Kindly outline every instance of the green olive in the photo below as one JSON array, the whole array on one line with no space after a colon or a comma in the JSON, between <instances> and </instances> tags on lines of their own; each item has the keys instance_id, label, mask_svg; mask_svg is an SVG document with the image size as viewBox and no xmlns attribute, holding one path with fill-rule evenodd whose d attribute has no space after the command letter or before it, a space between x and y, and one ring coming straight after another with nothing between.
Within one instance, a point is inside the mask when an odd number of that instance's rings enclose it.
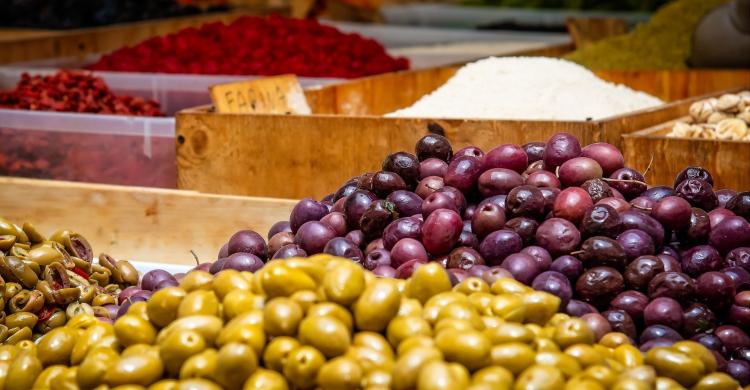
<instances>
[{"instance_id":1,"label":"green olive","mask_svg":"<svg viewBox=\"0 0 750 390\"><path fill-rule=\"evenodd\" d=\"M533 345L538 353L545 352L561 352L559 347L557 343L553 340L549 338L545 337L538 337L534 340Z\"/></svg>"},{"instance_id":2,"label":"green olive","mask_svg":"<svg viewBox=\"0 0 750 390\"><path fill-rule=\"evenodd\" d=\"M621 379L629 378L644 382L651 384L655 383L657 376L655 369L653 367L646 365L621 370L619 377Z\"/></svg>"},{"instance_id":3,"label":"green olive","mask_svg":"<svg viewBox=\"0 0 750 390\"><path fill-rule=\"evenodd\" d=\"M78 336L77 332L70 328L64 327L60 327L52 330L41 338L38 343L38 351L37 355L44 365L65 364L70 364L70 357Z\"/></svg>"},{"instance_id":4,"label":"green olive","mask_svg":"<svg viewBox=\"0 0 750 390\"><path fill-rule=\"evenodd\" d=\"M417 379L417 390L439 390L462 389L468 387L468 379L461 374L457 374L450 364L439 360L433 360L426 363L420 370Z\"/></svg>"},{"instance_id":5,"label":"green olive","mask_svg":"<svg viewBox=\"0 0 750 390\"><path fill-rule=\"evenodd\" d=\"M358 363L353 358L342 356L333 359L324 364L319 371L317 377L317 385L325 389L350 390L354 390L359 388L364 374L362 369Z\"/></svg>"},{"instance_id":6,"label":"green olive","mask_svg":"<svg viewBox=\"0 0 750 390\"><path fill-rule=\"evenodd\" d=\"M310 317L329 316L337 319L343 323L348 329L352 330L353 322L352 315L350 311L338 304L327 302L323 302L321 303L317 303L309 307L306 316Z\"/></svg>"},{"instance_id":7,"label":"green olive","mask_svg":"<svg viewBox=\"0 0 750 390\"><path fill-rule=\"evenodd\" d=\"M179 381L172 379L163 379L149 386L147 390L177 390L179 386Z\"/></svg>"},{"instance_id":8,"label":"green olive","mask_svg":"<svg viewBox=\"0 0 750 390\"><path fill-rule=\"evenodd\" d=\"M713 354L703 345L694 341L686 340L675 342L675 344L671 347L692 357L697 358L705 365L705 373L710 373L716 371L717 367L717 364Z\"/></svg>"},{"instance_id":9,"label":"green olive","mask_svg":"<svg viewBox=\"0 0 750 390\"><path fill-rule=\"evenodd\" d=\"M575 358L560 352L541 352L537 353L535 361L537 365L543 365L557 367L568 379L582 370L580 365Z\"/></svg>"},{"instance_id":10,"label":"green olive","mask_svg":"<svg viewBox=\"0 0 750 390\"><path fill-rule=\"evenodd\" d=\"M323 354L312 346L301 346L290 353L285 361L283 369L283 374L291 384L297 388L303 389L314 388L316 379L319 372L325 363L325 358Z\"/></svg>"},{"instance_id":11,"label":"green olive","mask_svg":"<svg viewBox=\"0 0 750 390\"><path fill-rule=\"evenodd\" d=\"M203 351L206 347L206 343L202 336L195 330L175 330L160 344L160 356L167 372L173 375L179 374L181 366L190 357Z\"/></svg>"},{"instance_id":12,"label":"green olive","mask_svg":"<svg viewBox=\"0 0 750 390\"><path fill-rule=\"evenodd\" d=\"M137 285L139 278L138 272L133 265L126 261L120 259L116 264L124 284L129 285Z\"/></svg>"},{"instance_id":13,"label":"green olive","mask_svg":"<svg viewBox=\"0 0 750 390\"><path fill-rule=\"evenodd\" d=\"M222 302L224 316L227 320L231 320L240 314L253 310L262 310L265 304L263 296L255 294L248 290L234 290L226 294Z\"/></svg>"},{"instance_id":14,"label":"green olive","mask_svg":"<svg viewBox=\"0 0 750 390\"><path fill-rule=\"evenodd\" d=\"M195 315L209 315L219 317L220 315L220 303L218 298L214 292L209 290L197 290L187 294L181 301L178 307L177 314L178 318Z\"/></svg>"},{"instance_id":15,"label":"green olive","mask_svg":"<svg viewBox=\"0 0 750 390\"><path fill-rule=\"evenodd\" d=\"M157 336L157 332L153 325L147 321L137 316L130 314L126 314L126 315L117 319L114 324L114 331L117 337L124 347L136 344L153 344Z\"/></svg>"},{"instance_id":16,"label":"green olive","mask_svg":"<svg viewBox=\"0 0 750 390\"><path fill-rule=\"evenodd\" d=\"M289 388L285 378L277 372L272 370L264 369L259 368L248 378L244 385L243 390L288 390Z\"/></svg>"},{"instance_id":17,"label":"green olive","mask_svg":"<svg viewBox=\"0 0 750 390\"><path fill-rule=\"evenodd\" d=\"M526 321L527 321L537 324L545 324L558 310L560 303L560 298L554 295L540 291L533 291L522 295L526 309Z\"/></svg>"},{"instance_id":18,"label":"green olive","mask_svg":"<svg viewBox=\"0 0 750 390\"><path fill-rule=\"evenodd\" d=\"M684 387L672 378L662 377L657 377L655 381L655 390L682 390L686 388ZM736 384L732 389L736 389L737 388Z\"/></svg>"},{"instance_id":19,"label":"green olive","mask_svg":"<svg viewBox=\"0 0 750 390\"><path fill-rule=\"evenodd\" d=\"M536 353L529 345L518 342L510 342L507 343L496 345L491 349L491 361L492 365L504 367L511 371L514 375L518 375L522 371L534 364L536 357Z\"/></svg>"},{"instance_id":20,"label":"green olive","mask_svg":"<svg viewBox=\"0 0 750 390\"><path fill-rule=\"evenodd\" d=\"M35 244L41 243L47 241L43 234L41 234L37 228L32 224L28 222L24 222L21 229L26 235L30 243Z\"/></svg>"},{"instance_id":21,"label":"green olive","mask_svg":"<svg viewBox=\"0 0 750 390\"><path fill-rule=\"evenodd\" d=\"M17 346L13 345L0 345L0 361L10 361L14 360L21 350Z\"/></svg>"},{"instance_id":22,"label":"green olive","mask_svg":"<svg viewBox=\"0 0 750 390\"><path fill-rule=\"evenodd\" d=\"M55 381L54 380L51 384L50 390L79 390L80 386L78 385L77 380L78 367L68 367L58 375Z\"/></svg>"},{"instance_id":23,"label":"green olive","mask_svg":"<svg viewBox=\"0 0 750 390\"><path fill-rule=\"evenodd\" d=\"M697 382L704 372L705 367L699 358L692 357L676 349L661 347L656 347L649 350L646 354L645 362L654 367L660 376L666 376L675 379L684 386L691 386Z\"/></svg>"},{"instance_id":24,"label":"green olive","mask_svg":"<svg viewBox=\"0 0 750 390\"><path fill-rule=\"evenodd\" d=\"M350 262L345 262L326 273L323 279L323 290L328 301L340 304L344 306L348 306L356 300L361 295L365 288L365 273L363 269L360 265Z\"/></svg>"},{"instance_id":25,"label":"green olive","mask_svg":"<svg viewBox=\"0 0 750 390\"><path fill-rule=\"evenodd\" d=\"M108 385L113 386L132 384L147 386L155 382L161 378L164 370L164 366L160 358L156 347L149 347L145 348L135 344L136 349L128 350L123 351L122 356L113 367L112 366L103 378Z\"/></svg>"},{"instance_id":26,"label":"green olive","mask_svg":"<svg viewBox=\"0 0 750 390\"><path fill-rule=\"evenodd\" d=\"M417 300L412 298L402 297L401 302L397 316L417 316L421 317L423 308L421 303Z\"/></svg>"},{"instance_id":27,"label":"green olive","mask_svg":"<svg viewBox=\"0 0 750 390\"><path fill-rule=\"evenodd\" d=\"M261 355L266 342L266 336L262 327L258 325L232 321L221 330L216 340L217 346L221 347L230 343L243 343L252 347L257 355Z\"/></svg>"},{"instance_id":28,"label":"green olive","mask_svg":"<svg viewBox=\"0 0 750 390\"><path fill-rule=\"evenodd\" d=\"M23 288L19 283L11 282L6 282L4 286L3 295L4 293L4 299L5 301L9 301L17 294L23 290Z\"/></svg>"},{"instance_id":29,"label":"green olive","mask_svg":"<svg viewBox=\"0 0 750 390\"><path fill-rule=\"evenodd\" d=\"M78 301L81 303L85 303L90 305L92 302L97 293L97 287L93 285L89 285L89 286L84 287L81 291Z\"/></svg>"},{"instance_id":30,"label":"green olive","mask_svg":"<svg viewBox=\"0 0 750 390\"><path fill-rule=\"evenodd\" d=\"M469 300L466 295L456 292L451 291L449 292L444 292L436 295L429 299L423 306L423 317L431 324L436 324L439 312L446 306L451 303L462 303L469 304Z\"/></svg>"},{"instance_id":31,"label":"green olive","mask_svg":"<svg viewBox=\"0 0 750 390\"><path fill-rule=\"evenodd\" d=\"M39 246L30 250L27 255L27 260L31 261L43 266L48 266L55 262L62 262L65 257L63 253L57 247L49 246Z\"/></svg>"},{"instance_id":32,"label":"green olive","mask_svg":"<svg viewBox=\"0 0 750 390\"><path fill-rule=\"evenodd\" d=\"M563 349L575 344L593 344L594 340L594 335L585 320L578 318L568 318L558 323L555 328L554 333L554 339L559 345Z\"/></svg>"},{"instance_id":33,"label":"green olive","mask_svg":"<svg viewBox=\"0 0 750 390\"><path fill-rule=\"evenodd\" d=\"M463 320L469 322L475 330L482 330L484 325L478 313L471 304L454 302L447 305L440 310L437 319L438 322L444 319L449 318Z\"/></svg>"},{"instance_id":34,"label":"green olive","mask_svg":"<svg viewBox=\"0 0 750 390\"><path fill-rule=\"evenodd\" d=\"M10 367L11 363L10 361L0 361L0 388L4 389L5 387L5 383L8 375L8 371Z\"/></svg>"},{"instance_id":35,"label":"green olive","mask_svg":"<svg viewBox=\"0 0 750 390\"><path fill-rule=\"evenodd\" d=\"M282 336L273 338L265 349L263 356L263 361L266 368L279 372L282 372L284 365L289 354L300 346L299 340L291 337Z\"/></svg>"},{"instance_id":36,"label":"green olive","mask_svg":"<svg viewBox=\"0 0 750 390\"><path fill-rule=\"evenodd\" d=\"M213 345L219 334L222 330L223 325L222 320L215 316L199 315L183 317L176 320L161 330L158 335L156 340L159 345L162 341L167 338L172 331L184 329L185 330L196 330L204 339L208 345Z\"/></svg>"},{"instance_id":37,"label":"green olive","mask_svg":"<svg viewBox=\"0 0 750 390\"><path fill-rule=\"evenodd\" d=\"M180 305L186 294L185 290L177 287L167 287L156 291L147 302L147 311L150 321L159 327L164 327L168 325L176 319Z\"/></svg>"},{"instance_id":38,"label":"green olive","mask_svg":"<svg viewBox=\"0 0 750 390\"><path fill-rule=\"evenodd\" d=\"M442 292L450 291L452 287L447 271L439 264L434 262L423 265L417 268L409 280L409 295L424 304L432 297Z\"/></svg>"},{"instance_id":39,"label":"green olive","mask_svg":"<svg viewBox=\"0 0 750 390\"><path fill-rule=\"evenodd\" d=\"M278 297L271 300L265 305L264 312L264 330L270 336L291 336L295 335L304 315L302 307L294 299L283 297Z\"/></svg>"},{"instance_id":40,"label":"green olive","mask_svg":"<svg viewBox=\"0 0 750 390\"><path fill-rule=\"evenodd\" d=\"M649 383L635 379L631 378L624 378L615 383L615 385L611 388L614 390L649 390L653 387Z\"/></svg>"},{"instance_id":41,"label":"green olive","mask_svg":"<svg viewBox=\"0 0 750 390\"><path fill-rule=\"evenodd\" d=\"M31 340L33 333L30 327L24 327L22 328L13 328L9 329L9 335L4 342L7 344L17 344L23 341Z\"/></svg>"},{"instance_id":42,"label":"green olive","mask_svg":"<svg viewBox=\"0 0 750 390\"><path fill-rule=\"evenodd\" d=\"M53 365L45 368L41 373L36 379L33 385L33 389L42 389L51 388L52 381L53 382L60 379L58 378L69 368L64 365Z\"/></svg>"},{"instance_id":43,"label":"green olive","mask_svg":"<svg viewBox=\"0 0 750 390\"><path fill-rule=\"evenodd\" d=\"M179 375L179 379L202 378L210 378L216 369L218 353L215 349L210 348L190 357L184 361L181 367Z\"/></svg>"},{"instance_id":44,"label":"green olive","mask_svg":"<svg viewBox=\"0 0 750 390\"><path fill-rule=\"evenodd\" d=\"M535 337L532 331L528 328L518 323L512 322L506 322L499 325L498 327L484 330L484 333L494 345L496 345L511 342L518 342L526 344L531 343Z\"/></svg>"},{"instance_id":45,"label":"green olive","mask_svg":"<svg viewBox=\"0 0 750 390\"><path fill-rule=\"evenodd\" d=\"M0 324L0 344L4 343L7 338L9 335L9 328L5 325ZM2 322L2 319L0 319L0 322Z\"/></svg>"},{"instance_id":46,"label":"green olive","mask_svg":"<svg viewBox=\"0 0 750 390\"><path fill-rule=\"evenodd\" d=\"M8 315L5 320L5 325L9 328L20 327L18 328L25 327L33 328L36 326L38 319L37 315L32 313L26 312L19 312L12 314Z\"/></svg>"},{"instance_id":47,"label":"green olive","mask_svg":"<svg viewBox=\"0 0 750 390\"><path fill-rule=\"evenodd\" d=\"M475 325L466 320L454 318L444 318L435 323L434 328L434 334L438 334L442 331L448 329L456 330L461 331L471 331L476 330Z\"/></svg>"},{"instance_id":48,"label":"green olive","mask_svg":"<svg viewBox=\"0 0 750 390\"><path fill-rule=\"evenodd\" d=\"M345 354L351 343L351 336L346 326L336 318L328 316L322 316L318 317L308 317L301 321L299 328L299 340L302 344L311 345L321 352L326 358L331 358Z\"/></svg>"},{"instance_id":49,"label":"green olive","mask_svg":"<svg viewBox=\"0 0 750 390\"><path fill-rule=\"evenodd\" d=\"M715 372L707 375L701 378L692 388L694 390L733 390L737 388L737 382L733 378L728 375L724 373L719 372Z\"/></svg>"},{"instance_id":50,"label":"green olive","mask_svg":"<svg viewBox=\"0 0 750 390\"><path fill-rule=\"evenodd\" d=\"M515 384L514 389L519 390L538 390L543 389L548 390L563 389L565 384L565 379L563 373L558 369L552 366L540 365L534 365L521 372Z\"/></svg>"},{"instance_id":51,"label":"green olive","mask_svg":"<svg viewBox=\"0 0 750 390\"><path fill-rule=\"evenodd\" d=\"M441 361L443 357L441 352L436 348L430 348L418 347L410 350L398 358L394 364L392 374L392 388L396 390L401 390L412 389L416 387L418 378L419 371L428 363L432 361Z\"/></svg>"},{"instance_id":52,"label":"green olive","mask_svg":"<svg viewBox=\"0 0 750 390\"><path fill-rule=\"evenodd\" d=\"M1 234L0 235L0 252L4 252L7 251L16 244L17 239L15 235Z\"/></svg>"},{"instance_id":53,"label":"green olive","mask_svg":"<svg viewBox=\"0 0 750 390\"><path fill-rule=\"evenodd\" d=\"M489 293L490 287L485 281L480 278L476 277L468 277L452 288L455 291L466 295L470 295L474 293Z\"/></svg>"},{"instance_id":54,"label":"green olive","mask_svg":"<svg viewBox=\"0 0 750 390\"><path fill-rule=\"evenodd\" d=\"M409 337L419 335L432 336L432 330L429 323L421 317L411 316L398 316L391 321L387 328L387 334L388 340L393 347L397 348L401 341Z\"/></svg>"},{"instance_id":55,"label":"green olive","mask_svg":"<svg viewBox=\"0 0 750 390\"><path fill-rule=\"evenodd\" d=\"M180 380L178 390L223 390L222 387L216 384L209 380L198 378L193 379Z\"/></svg>"},{"instance_id":56,"label":"green olive","mask_svg":"<svg viewBox=\"0 0 750 390\"><path fill-rule=\"evenodd\" d=\"M81 290L77 287L70 287L68 288L63 288L53 291L52 296L56 304L62 307L68 306L66 309L66 313L70 319L71 318L79 313L83 312L85 307L82 307L83 304L77 302L81 295ZM75 304L76 305L71 308L71 304Z\"/></svg>"},{"instance_id":57,"label":"green olive","mask_svg":"<svg viewBox=\"0 0 750 390\"><path fill-rule=\"evenodd\" d=\"M5 381L5 390L22 390L31 389L34 382L43 369L43 364L31 351L21 351L13 362L10 363Z\"/></svg>"},{"instance_id":58,"label":"green olive","mask_svg":"<svg viewBox=\"0 0 750 390\"><path fill-rule=\"evenodd\" d=\"M21 284L25 289L33 289L36 285L39 279L37 274L20 258L13 256L4 256L0 258L0 270L2 274L8 276L5 278L11 278Z\"/></svg>"},{"instance_id":59,"label":"green olive","mask_svg":"<svg viewBox=\"0 0 750 390\"><path fill-rule=\"evenodd\" d=\"M569 356L575 358L578 363L584 368L596 365L605 364L605 360L592 346L585 344L575 344L565 349L564 353Z\"/></svg>"},{"instance_id":60,"label":"green olive","mask_svg":"<svg viewBox=\"0 0 750 390\"><path fill-rule=\"evenodd\" d=\"M385 337L378 333L366 331L362 331L355 334L352 340L352 345L370 348L386 355L392 359L393 357L393 349Z\"/></svg>"},{"instance_id":61,"label":"green olive","mask_svg":"<svg viewBox=\"0 0 750 390\"><path fill-rule=\"evenodd\" d=\"M95 295L91 302L91 305L96 306L104 306L110 304L116 304L116 300L115 297L109 294L104 293L100 293L100 294Z\"/></svg>"},{"instance_id":62,"label":"green olive","mask_svg":"<svg viewBox=\"0 0 750 390\"><path fill-rule=\"evenodd\" d=\"M37 328L41 333L48 333L52 329L63 326L67 323L67 317L66 313L59 309L53 309L55 310L50 317L45 320L38 323Z\"/></svg>"},{"instance_id":63,"label":"green olive","mask_svg":"<svg viewBox=\"0 0 750 390\"><path fill-rule=\"evenodd\" d=\"M386 329L389 322L397 315L401 301L397 285L393 281L386 279L378 279L367 286L359 298L353 305L353 310L355 322L358 329L362 330L380 332Z\"/></svg>"},{"instance_id":64,"label":"green olive","mask_svg":"<svg viewBox=\"0 0 750 390\"><path fill-rule=\"evenodd\" d=\"M605 390L605 387L594 379L585 376L579 375L575 376L568 381L565 386L565 390Z\"/></svg>"},{"instance_id":65,"label":"green olive","mask_svg":"<svg viewBox=\"0 0 750 390\"><path fill-rule=\"evenodd\" d=\"M422 335L418 335L404 339L399 345L397 349L397 355L400 356L407 352L409 350L416 347L435 347L435 338Z\"/></svg>"},{"instance_id":66,"label":"green olive","mask_svg":"<svg viewBox=\"0 0 750 390\"><path fill-rule=\"evenodd\" d=\"M362 387L366 389L391 389L391 375L389 372L382 370L374 370L364 375L362 382Z\"/></svg>"},{"instance_id":67,"label":"green olive","mask_svg":"<svg viewBox=\"0 0 750 390\"><path fill-rule=\"evenodd\" d=\"M313 255L306 259L300 258L292 258L278 261L277 264L303 271L307 275L314 280L316 285L322 284L326 273L349 260L329 256L329 258L321 262L315 257L321 255ZM271 266L275 266L273 260Z\"/></svg>"},{"instance_id":68,"label":"green olive","mask_svg":"<svg viewBox=\"0 0 750 390\"><path fill-rule=\"evenodd\" d=\"M603 336L598 342L600 345L611 348L615 348L619 346L624 344L631 345L632 343L627 335L620 332L609 332Z\"/></svg>"},{"instance_id":69,"label":"green olive","mask_svg":"<svg viewBox=\"0 0 750 390\"><path fill-rule=\"evenodd\" d=\"M488 384L497 389L509 389L513 382L513 374L506 368L499 366L489 366L476 371L472 377L472 384L476 384L483 383Z\"/></svg>"},{"instance_id":70,"label":"green olive","mask_svg":"<svg viewBox=\"0 0 750 390\"><path fill-rule=\"evenodd\" d=\"M490 363L491 349L492 345L489 339L483 334L477 330L461 332L454 330L446 330L439 333L436 338L436 345L444 355L447 361L456 362L461 364L473 371L486 366Z\"/></svg>"},{"instance_id":71,"label":"green olive","mask_svg":"<svg viewBox=\"0 0 750 390\"><path fill-rule=\"evenodd\" d=\"M285 265L278 265L267 270L263 270L261 278L261 282L263 290L269 298L281 296L289 297L294 293L301 290L314 290L316 287L316 283L310 276L300 269L295 268Z\"/></svg>"},{"instance_id":72,"label":"green olive","mask_svg":"<svg viewBox=\"0 0 750 390\"><path fill-rule=\"evenodd\" d=\"M494 296L491 303L491 309L493 314L507 321L518 322L523 322L526 316L526 307L524 306L524 302L521 296L510 294L503 294Z\"/></svg>"},{"instance_id":73,"label":"green olive","mask_svg":"<svg viewBox=\"0 0 750 390\"><path fill-rule=\"evenodd\" d=\"M199 270L194 270L187 273L183 279L180 283L179 287L187 292L191 292L197 290L210 290L213 288L212 284L214 276L208 272Z\"/></svg>"},{"instance_id":74,"label":"green olive","mask_svg":"<svg viewBox=\"0 0 750 390\"><path fill-rule=\"evenodd\" d=\"M85 358L89 351L99 344L105 337L114 335L114 330L112 325L103 323L95 324L86 329L81 337L78 337L71 352L71 363L74 365L78 365Z\"/></svg>"},{"instance_id":75,"label":"green olive","mask_svg":"<svg viewBox=\"0 0 750 390\"><path fill-rule=\"evenodd\" d=\"M473 292L467 296L470 303L475 309L479 313L483 316L491 316L500 320L500 317L494 317L494 314L492 310L492 304L494 300L495 296L489 293L485 292Z\"/></svg>"},{"instance_id":76,"label":"green olive","mask_svg":"<svg viewBox=\"0 0 750 390\"><path fill-rule=\"evenodd\" d=\"M5 235L12 235L16 237L18 241L24 243L28 243L29 239L26 233L19 227L8 220L4 218L0 218L0 234Z\"/></svg>"},{"instance_id":77,"label":"green olive","mask_svg":"<svg viewBox=\"0 0 750 390\"><path fill-rule=\"evenodd\" d=\"M392 355L392 353L384 353L369 347L359 346L351 346L345 355L357 361L365 373L366 375L374 370L385 370L389 372L392 370L394 362Z\"/></svg>"},{"instance_id":78,"label":"green olive","mask_svg":"<svg viewBox=\"0 0 750 390\"><path fill-rule=\"evenodd\" d=\"M627 367L635 367L643 365L644 358L643 354L639 349L632 345L628 344L622 344L614 349L613 358L624 366Z\"/></svg>"},{"instance_id":79,"label":"green olive","mask_svg":"<svg viewBox=\"0 0 750 390\"><path fill-rule=\"evenodd\" d=\"M500 278L493 283L490 288L491 293L495 295L508 294L517 294L519 295L533 291L531 288L516 280L512 278Z\"/></svg>"},{"instance_id":80,"label":"green olive","mask_svg":"<svg viewBox=\"0 0 750 390\"><path fill-rule=\"evenodd\" d=\"M257 356L252 347L241 343L228 343L218 351L217 362L213 379L226 389L241 389L246 380L258 367L258 361Z\"/></svg>"},{"instance_id":81,"label":"green olive","mask_svg":"<svg viewBox=\"0 0 750 390\"><path fill-rule=\"evenodd\" d=\"M595 365L585 369L583 375L591 378L601 383L606 387L610 387L616 382L617 376L615 372L611 368L604 365Z\"/></svg>"}]
</instances>

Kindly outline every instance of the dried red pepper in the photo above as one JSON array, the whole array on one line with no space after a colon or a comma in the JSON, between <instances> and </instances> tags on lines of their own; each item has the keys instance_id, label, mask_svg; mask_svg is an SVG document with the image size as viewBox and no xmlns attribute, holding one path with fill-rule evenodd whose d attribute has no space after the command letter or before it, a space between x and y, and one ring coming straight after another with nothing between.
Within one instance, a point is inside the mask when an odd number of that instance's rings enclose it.
<instances>
[{"instance_id":1,"label":"dried red pepper","mask_svg":"<svg viewBox=\"0 0 750 390\"><path fill-rule=\"evenodd\" d=\"M290 19L277 16L264 17L243 17L228 25L220 23L210 23L197 28L187 28L173 34L149 39L133 47L126 47L104 56L96 63L87 68L94 70L107 70L145 72L204 74L262 75L295 74L299 76L318 77L351 78L407 69L409 65L408 59L391 57L377 41L354 34L346 34L333 27L322 25L317 20Z\"/></svg>"}]
</instances>

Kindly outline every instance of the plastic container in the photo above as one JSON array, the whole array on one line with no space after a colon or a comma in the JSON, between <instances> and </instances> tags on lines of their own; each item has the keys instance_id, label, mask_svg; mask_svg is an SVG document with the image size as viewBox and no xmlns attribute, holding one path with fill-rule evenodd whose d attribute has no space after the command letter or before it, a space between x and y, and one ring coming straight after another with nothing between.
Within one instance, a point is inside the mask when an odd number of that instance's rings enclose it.
<instances>
[{"instance_id":1,"label":"plastic container","mask_svg":"<svg viewBox=\"0 0 750 390\"><path fill-rule=\"evenodd\" d=\"M21 177L169 188L176 188L175 118L162 118L47 112L7 109L0 109L0 175Z\"/></svg>"}]
</instances>

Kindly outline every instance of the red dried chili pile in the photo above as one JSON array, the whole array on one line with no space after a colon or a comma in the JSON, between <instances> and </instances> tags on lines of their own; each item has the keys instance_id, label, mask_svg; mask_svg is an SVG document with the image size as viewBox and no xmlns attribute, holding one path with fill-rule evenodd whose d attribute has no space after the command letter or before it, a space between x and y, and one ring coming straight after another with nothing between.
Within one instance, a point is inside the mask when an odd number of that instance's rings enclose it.
<instances>
[{"instance_id":1,"label":"red dried chili pile","mask_svg":"<svg viewBox=\"0 0 750 390\"><path fill-rule=\"evenodd\" d=\"M138 97L124 96L116 96L102 79L83 72L61 70L52 75L45 76L24 74L14 90L0 92L0 108L7 108L48 111L147 116L165 116L157 102Z\"/></svg>"},{"instance_id":2,"label":"red dried chili pile","mask_svg":"<svg viewBox=\"0 0 750 390\"><path fill-rule=\"evenodd\" d=\"M357 34L346 34L333 27L322 25L315 20L289 19L277 16L265 18L253 17L243 17L228 25L217 23L206 24L198 28L188 28L167 36L151 38L133 47L123 48L103 57L88 69L145 72L241 75L264 75L293 74L310 77L352 78L400 70L408 69L410 63L404 58L394 58L388 55L383 46L376 41Z\"/></svg>"}]
</instances>

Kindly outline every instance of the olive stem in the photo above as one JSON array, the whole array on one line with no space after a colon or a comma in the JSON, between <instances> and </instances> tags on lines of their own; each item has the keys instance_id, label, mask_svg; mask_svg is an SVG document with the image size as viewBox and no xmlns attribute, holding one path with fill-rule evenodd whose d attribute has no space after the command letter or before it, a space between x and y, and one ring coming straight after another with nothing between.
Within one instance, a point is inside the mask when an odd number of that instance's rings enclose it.
<instances>
[{"instance_id":1,"label":"olive stem","mask_svg":"<svg viewBox=\"0 0 750 390\"><path fill-rule=\"evenodd\" d=\"M654 155L652 154L650 158L650 160L646 168L643 173L644 179L646 176L652 167L652 166L654 159Z\"/></svg>"},{"instance_id":2,"label":"olive stem","mask_svg":"<svg viewBox=\"0 0 750 390\"><path fill-rule=\"evenodd\" d=\"M645 182L636 180L626 179L615 179L607 178L603 178L601 179L607 182L615 182L628 183L641 184L645 186L649 186Z\"/></svg>"},{"instance_id":3,"label":"olive stem","mask_svg":"<svg viewBox=\"0 0 750 390\"><path fill-rule=\"evenodd\" d=\"M190 252L193 256L196 263L196 265L200 265L199 259L197 255L194 251L194 250L191 249Z\"/></svg>"},{"instance_id":4,"label":"olive stem","mask_svg":"<svg viewBox=\"0 0 750 390\"><path fill-rule=\"evenodd\" d=\"M652 208L640 206L638 205L631 204L631 207L634 208L641 210L647 211L651 211L652 209Z\"/></svg>"},{"instance_id":5,"label":"olive stem","mask_svg":"<svg viewBox=\"0 0 750 390\"><path fill-rule=\"evenodd\" d=\"M570 255L575 256L582 254L583 254L586 252L582 250L578 250L580 251L575 251L570 253Z\"/></svg>"}]
</instances>

